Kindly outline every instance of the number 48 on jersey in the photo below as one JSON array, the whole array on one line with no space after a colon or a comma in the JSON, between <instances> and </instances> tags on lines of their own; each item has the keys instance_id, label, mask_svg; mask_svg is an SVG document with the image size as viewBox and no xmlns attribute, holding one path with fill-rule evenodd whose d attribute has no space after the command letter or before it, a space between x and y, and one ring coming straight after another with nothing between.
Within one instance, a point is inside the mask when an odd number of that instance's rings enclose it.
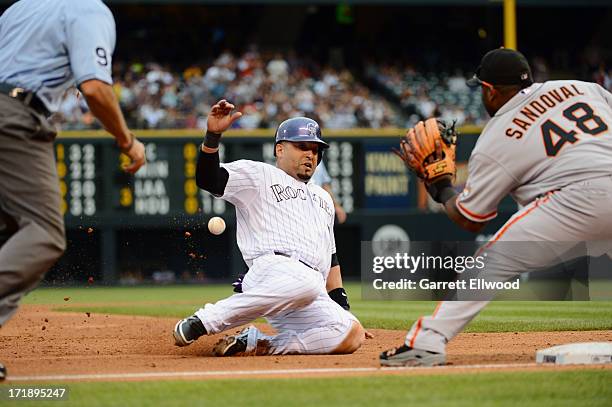
<instances>
[{"instance_id":1,"label":"number 48 on jersey","mask_svg":"<svg viewBox=\"0 0 612 407\"><path fill-rule=\"evenodd\" d=\"M563 111L563 116L570 121L575 123L575 127L582 133L597 136L608 129L608 125L603 121L601 117L597 116L589 105L585 103L580 102L572 105ZM542 135L546 153L550 157L556 156L566 143L574 144L580 139L577 137L578 131L571 129L565 129L549 118L541 126Z\"/></svg>"}]
</instances>

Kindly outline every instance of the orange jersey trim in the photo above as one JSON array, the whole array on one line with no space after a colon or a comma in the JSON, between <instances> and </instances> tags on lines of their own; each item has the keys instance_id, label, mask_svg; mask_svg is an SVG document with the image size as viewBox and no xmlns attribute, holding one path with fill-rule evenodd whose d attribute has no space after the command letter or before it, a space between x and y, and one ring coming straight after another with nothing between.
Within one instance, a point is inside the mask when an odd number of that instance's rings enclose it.
<instances>
[{"instance_id":1,"label":"orange jersey trim","mask_svg":"<svg viewBox=\"0 0 612 407\"><path fill-rule=\"evenodd\" d=\"M439 301L432 315L432 317L435 317L439 310L443 302L444 301Z\"/></svg>"},{"instance_id":2,"label":"orange jersey trim","mask_svg":"<svg viewBox=\"0 0 612 407\"><path fill-rule=\"evenodd\" d=\"M457 200L456 205L459 211L467 218L473 221L478 222L482 222L487 221L494 218L497 214L497 211L494 211L488 214L484 215L477 214L470 211L466 208L465 208L463 204Z\"/></svg>"},{"instance_id":3,"label":"orange jersey trim","mask_svg":"<svg viewBox=\"0 0 612 407\"><path fill-rule=\"evenodd\" d=\"M423 317L420 317L418 321L417 320L417 325L414 333L410 341L408 346L412 348L413 348L414 343L417 335L420 331L422 327L422 323ZM432 315L432 318L434 318L438 312L443 302L444 301L439 301Z\"/></svg>"},{"instance_id":4,"label":"orange jersey trim","mask_svg":"<svg viewBox=\"0 0 612 407\"><path fill-rule=\"evenodd\" d=\"M415 339L417 335L421 329L423 317L420 317L417 323L417 326L415 332L410 341L408 346L412 348L413 348Z\"/></svg>"}]
</instances>

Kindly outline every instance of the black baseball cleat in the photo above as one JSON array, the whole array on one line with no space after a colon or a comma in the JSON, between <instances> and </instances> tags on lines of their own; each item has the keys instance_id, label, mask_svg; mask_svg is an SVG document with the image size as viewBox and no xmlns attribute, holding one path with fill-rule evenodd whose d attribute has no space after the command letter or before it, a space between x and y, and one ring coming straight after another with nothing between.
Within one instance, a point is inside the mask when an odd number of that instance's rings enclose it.
<instances>
[{"instance_id":1,"label":"black baseball cleat","mask_svg":"<svg viewBox=\"0 0 612 407\"><path fill-rule=\"evenodd\" d=\"M402 346L385 351L380 354L380 362L381 366L393 367L410 366L431 366L444 365L446 362L445 354L416 349L410 347L404 344Z\"/></svg>"},{"instance_id":2,"label":"black baseball cleat","mask_svg":"<svg viewBox=\"0 0 612 407\"><path fill-rule=\"evenodd\" d=\"M207 333L202 321L195 315L189 317L178 321L174 329L173 334L175 341L175 345L181 347L186 346L192 343L197 339Z\"/></svg>"},{"instance_id":3,"label":"black baseball cleat","mask_svg":"<svg viewBox=\"0 0 612 407\"><path fill-rule=\"evenodd\" d=\"M7 374L7 370L4 364L0 363L0 381L4 381L6 378Z\"/></svg>"}]
</instances>

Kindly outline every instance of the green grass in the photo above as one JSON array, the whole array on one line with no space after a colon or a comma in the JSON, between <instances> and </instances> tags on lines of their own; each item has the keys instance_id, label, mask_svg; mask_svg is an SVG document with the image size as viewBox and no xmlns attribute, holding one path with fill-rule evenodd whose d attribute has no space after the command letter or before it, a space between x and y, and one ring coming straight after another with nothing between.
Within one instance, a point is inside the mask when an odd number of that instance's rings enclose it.
<instances>
[{"instance_id":1,"label":"green grass","mask_svg":"<svg viewBox=\"0 0 612 407\"><path fill-rule=\"evenodd\" d=\"M51 304L54 309L62 311L80 311L116 314L154 316L179 318L188 315L207 302L213 302L232 294L230 285L198 285L193 286L116 287L60 288L41 288L34 291L25 298L24 303L35 304ZM588 330L612 329L612 301L570 302L526 301L500 301L490 303L480 315L467 327L466 332L490 332ZM346 284L351 301L352 311L367 328L406 329L420 316L429 314L435 309L435 303L428 301L360 301L360 284Z\"/></svg>"},{"instance_id":2,"label":"green grass","mask_svg":"<svg viewBox=\"0 0 612 407\"><path fill-rule=\"evenodd\" d=\"M571 371L499 372L428 375L306 378L302 379L239 379L231 380L64 383L70 390L69 400L59 403L64 406L106 406L111 405L134 406L166 405L183 407L188 405L235 406L249 405L274 406L427 406L516 406L526 407L603 406L612 405L612 370L593 369ZM23 302L31 304L48 304L59 311L79 311L173 317L178 318L190 314L204 303L217 300L232 294L230 285L200 285L190 286L56 288L40 288L29 294ZM468 332L539 331L553 330L612 329L612 302L506 302L492 302L467 328ZM436 303L425 301L361 301L359 284L348 284L353 311L368 328L406 329L418 316L433 312ZM58 402L19 402L23 406L58 405ZM0 406L7 399L0 395ZM0 389L3 394L8 386L4 385Z\"/></svg>"},{"instance_id":3,"label":"green grass","mask_svg":"<svg viewBox=\"0 0 612 407\"><path fill-rule=\"evenodd\" d=\"M195 302L207 300L218 300L232 293L230 285L212 285L158 286L116 287L74 287L40 288L33 291L26 297L24 303L35 304L68 304L72 302L83 303L96 303L129 302L133 303L144 302L163 302L190 301ZM63 299L69 297L68 303Z\"/></svg>"},{"instance_id":4,"label":"green grass","mask_svg":"<svg viewBox=\"0 0 612 407\"><path fill-rule=\"evenodd\" d=\"M612 329L612 302L550 302L546 301L534 302L499 302L491 302L476 319L467 327L466 332L495 332L573 330ZM355 314L361 319L364 324L391 329L400 329L405 328L406 320L413 321L421 315L431 314L435 304L428 302L364 302L355 304Z\"/></svg>"},{"instance_id":5,"label":"green grass","mask_svg":"<svg viewBox=\"0 0 612 407\"><path fill-rule=\"evenodd\" d=\"M487 406L555 407L572 406L609 406L612 401L612 370L582 370L578 371L535 372L499 372L458 374L434 376L385 376L302 379L258 379L106 383L68 383L69 399L60 403L54 402L19 402L21 406L61 405L66 406L107 406L111 405L132 406L146 406L159 405L184 407L194 405L217 406L242 406L259 405L268 407L307 406L348 406L352 407L407 406L454 406L458 407ZM0 386L4 393L7 386Z\"/></svg>"}]
</instances>

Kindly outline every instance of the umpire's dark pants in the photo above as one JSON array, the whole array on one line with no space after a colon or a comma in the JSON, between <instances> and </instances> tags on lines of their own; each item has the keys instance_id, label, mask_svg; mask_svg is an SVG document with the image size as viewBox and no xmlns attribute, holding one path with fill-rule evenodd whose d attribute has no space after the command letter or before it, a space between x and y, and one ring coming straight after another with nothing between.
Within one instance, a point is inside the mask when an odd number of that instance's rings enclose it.
<instances>
[{"instance_id":1,"label":"umpire's dark pants","mask_svg":"<svg viewBox=\"0 0 612 407\"><path fill-rule=\"evenodd\" d=\"M61 212L59 185L53 151L54 130L43 116L21 102L6 95L0 93L0 233L8 237L0 248L0 327L16 312L21 297L34 287L65 250L65 235L63 219Z\"/></svg>"}]
</instances>

